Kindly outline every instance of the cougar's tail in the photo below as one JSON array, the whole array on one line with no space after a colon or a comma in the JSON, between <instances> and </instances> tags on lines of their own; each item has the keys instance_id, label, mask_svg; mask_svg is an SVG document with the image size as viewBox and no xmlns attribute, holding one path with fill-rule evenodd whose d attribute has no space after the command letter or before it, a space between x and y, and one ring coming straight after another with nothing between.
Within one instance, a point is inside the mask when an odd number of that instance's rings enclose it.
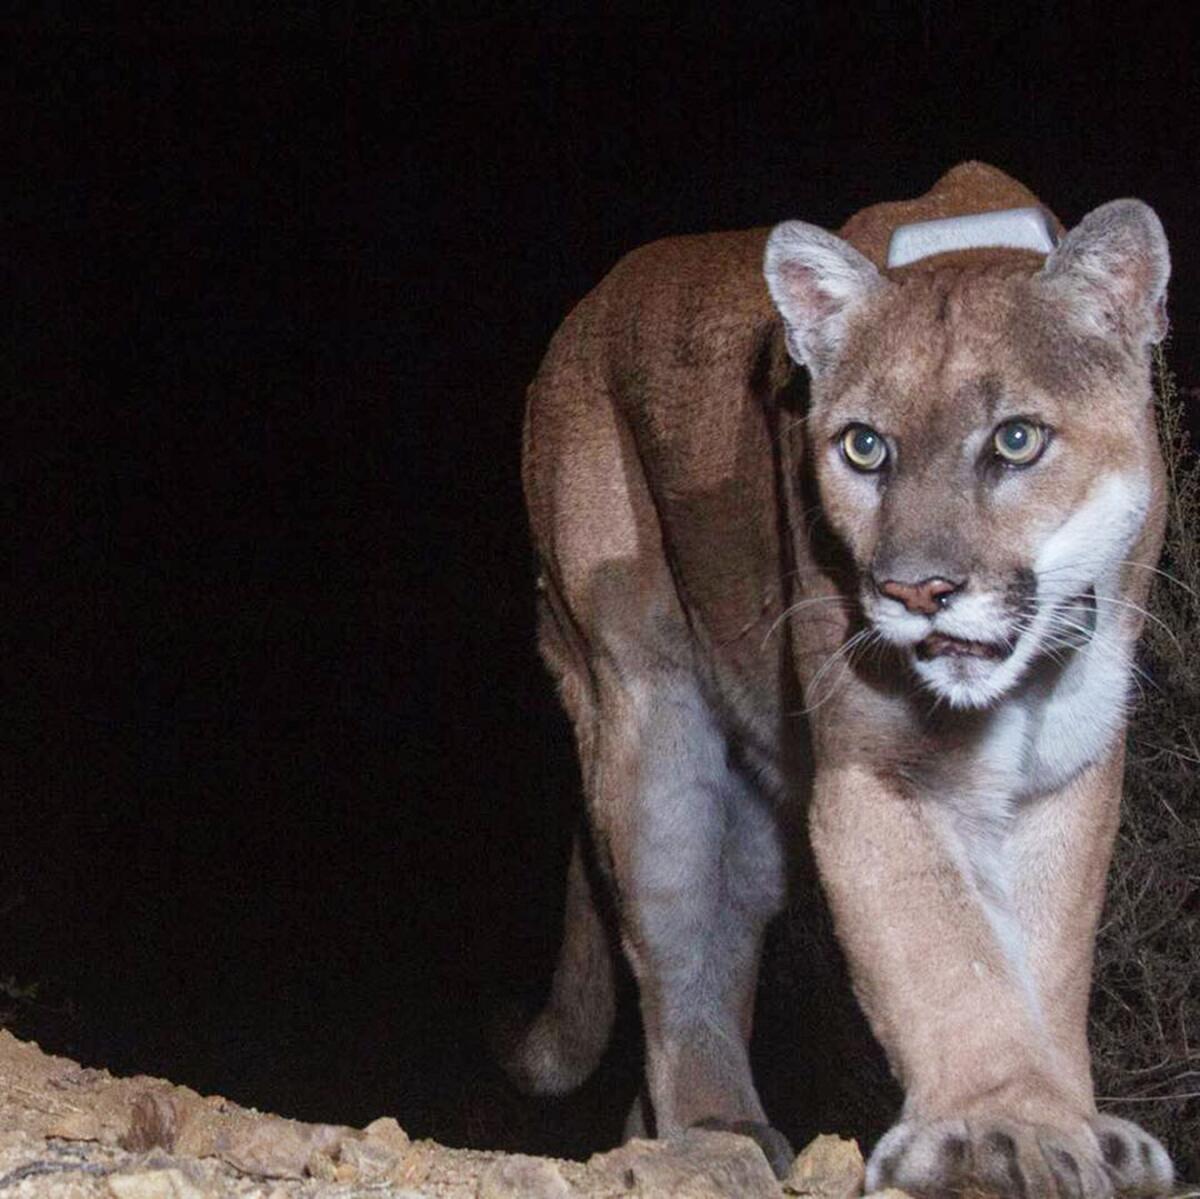
<instances>
[{"instance_id":1,"label":"cougar's tail","mask_svg":"<svg viewBox=\"0 0 1200 1199\"><path fill-rule=\"evenodd\" d=\"M563 1095L578 1086L592 1073L609 1041L615 1010L614 970L610 940L594 894L581 834L576 833L568 873L563 940L547 1004L531 1022L501 1034L498 1047L501 1064L517 1086L525 1092L543 1096Z\"/></svg>"}]
</instances>

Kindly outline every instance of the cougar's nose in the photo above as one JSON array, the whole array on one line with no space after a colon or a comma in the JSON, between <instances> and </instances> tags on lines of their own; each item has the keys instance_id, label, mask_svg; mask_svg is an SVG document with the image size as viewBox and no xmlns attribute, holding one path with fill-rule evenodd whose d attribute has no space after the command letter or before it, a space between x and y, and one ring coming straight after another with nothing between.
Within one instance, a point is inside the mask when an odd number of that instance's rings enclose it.
<instances>
[{"instance_id":1,"label":"cougar's nose","mask_svg":"<svg viewBox=\"0 0 1200 1199\"><path fill-rule=\"evenodd\" d=\"M932 615L946 607L952 594L961 588L963 584L936 577L916 583L910 583L888 580L881 583L877 580L876 585L880 593L901 602L909 612L925 615Z\"/></svg>"}]
</instances>

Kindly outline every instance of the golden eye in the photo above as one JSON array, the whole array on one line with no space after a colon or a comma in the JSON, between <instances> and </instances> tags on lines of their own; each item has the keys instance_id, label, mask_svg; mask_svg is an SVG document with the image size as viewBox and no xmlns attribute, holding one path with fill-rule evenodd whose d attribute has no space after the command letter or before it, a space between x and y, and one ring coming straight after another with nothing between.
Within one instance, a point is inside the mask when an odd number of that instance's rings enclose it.
<instances>
[{"instance_id":1,"label":"golden eye","mask_svg":"<svg viewBox=\"0 0 1200 1199\"><path fill-rule=\"evenodd\" d=\"M873 473L882 467L888 456L887 446L882 436L868 426L861 424L852 424L844 431L841 438L841 447L844 457L851 466L860 471Z\"/></svg>"},{"instance_id":2,"label":"golden eye","mask_svg":"<svg viewBox=\"0 0 1200 1199\"><path fill-rule=\"evenodd\" d=\"M1004 422L997 429L993 438L993 446L997 456L1006 463L1017 466L1031 465L1041 455L1048 440L1043 427L1027 420L1016 419Z\"/></svg>"}]
</instances>

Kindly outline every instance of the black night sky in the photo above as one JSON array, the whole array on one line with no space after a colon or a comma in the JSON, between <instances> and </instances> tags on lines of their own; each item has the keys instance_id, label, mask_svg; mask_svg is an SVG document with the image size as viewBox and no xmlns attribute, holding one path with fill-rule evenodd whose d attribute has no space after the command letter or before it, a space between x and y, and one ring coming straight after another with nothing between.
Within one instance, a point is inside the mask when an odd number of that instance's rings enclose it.
<instances>
[{"instance_id":1,"label":"black night sky","mask_svg":"<svg viewBox=\"0 0 1200 1199\"><path fill-rule=\"evenodd\" d=\"M132 25L61 17L5 21L5 345L3 654L3 873L0 980L40 984L37 1001L18 1005L17 1030L90 1065L155 1074L290 1115L358 1124L392 1113L413 1133L457 1143L582 1153L614 1142L637 1075L636 1025L630 1020L593 1086L564 1105L519 1101L486 1056L485 1032L505 1004L536 1000L552 965L575 794L567 730L534 651L531 559L520 502L518 448L523 391L559 319L627 250L660 236L806 219L834 227L863 204L918 194L958 160L981 157L1021 178L1070 225L1101 201L1136 194L1160 212L1174 250L1172 361L1183 385L1198 386L1200 241L1195 232L1200 136L1197 23L1184 5L931 1L793 3L591 5L584 16L549 4L314 5L258 18L255 5L191 6L210 15ZM795 1073L786 1037L761 1050L778 1075ZM799 1109L772 1113L797 1141L817 1129Z\"/></svg>"}]
</instances>

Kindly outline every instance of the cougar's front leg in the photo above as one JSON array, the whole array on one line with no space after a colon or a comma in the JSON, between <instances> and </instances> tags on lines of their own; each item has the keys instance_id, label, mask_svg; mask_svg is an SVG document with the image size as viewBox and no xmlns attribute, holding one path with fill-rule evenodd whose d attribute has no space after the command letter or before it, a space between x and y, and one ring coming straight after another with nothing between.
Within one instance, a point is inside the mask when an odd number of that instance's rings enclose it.
<instances>
[{"instance_id":1,"label":"cougar's front leg","mask_svg":"<svg viewBox=\"0 0 1200 1199\"><path fill-rule=\"evenodd\" d=\"M861 1002L907 1093L901 1120L876 1147L867 1173L870 1188L897 1185L916 1194L940 1193L970 1183L1022 1199L1056 1195L1095 1199L1131 1182L1153 1188L1169 1182L1170 1168L1159 1145L1131 1126L1108 1127L1094 1108L1086 1046L1086 1003L1094 933L1114 826L1119 766L1093 768L1062 792L1032 802L1006 826L964 820L949 798L911 796L868 770L851 768L827 773L818 781L811 818L814 849ZM1123 1135L1115 1156L1144 1163L1133 1179L1117 1170L1103 1138Z\"/></svg>"},{"instance_id":2,"label":"cougar's front leg","mask_svg":"<svg viewBox=\"0 0 1200 1199\"><path fill-rule=\"evenodd\" d=\"M1010 846L1017 913L1027 941L1029 964L1045 1025L1076 1088L1094 1111L1087 1027L1095 931L1102 907L1112 844L1118 826L1125 753L1119 748L1105 761L1084 772L1062 792L1042 802L1028 805L1014 827ZM1170 1160L1160 1143L1135 1124L1112 1116L1091 1115L1088 1124L1098 1141L1106 1170L1117 1189L1151 1193L1167 1190L1174 1176Z\"/></svg>"},{"instance_id":3,"label":"cougar's front leg","mask_svg":"<svg viewBox=\"0 0 1200 1199\"><path fill-rule=\"evenodd\" d=\"M750 1074L748 1052L759 951L765 921L783 903L783 857L772 813L728 765L726 741L694 683L685 677L637 681L606 689L588 792L593 824L605 849L617 896L622 942L637 982L645 1035L647 1088L657 1135L667 1136L704 1121L756 1133L778 1169L789 1156L785 1141L769 1129Z\"/></svg>"}]
</instances>

